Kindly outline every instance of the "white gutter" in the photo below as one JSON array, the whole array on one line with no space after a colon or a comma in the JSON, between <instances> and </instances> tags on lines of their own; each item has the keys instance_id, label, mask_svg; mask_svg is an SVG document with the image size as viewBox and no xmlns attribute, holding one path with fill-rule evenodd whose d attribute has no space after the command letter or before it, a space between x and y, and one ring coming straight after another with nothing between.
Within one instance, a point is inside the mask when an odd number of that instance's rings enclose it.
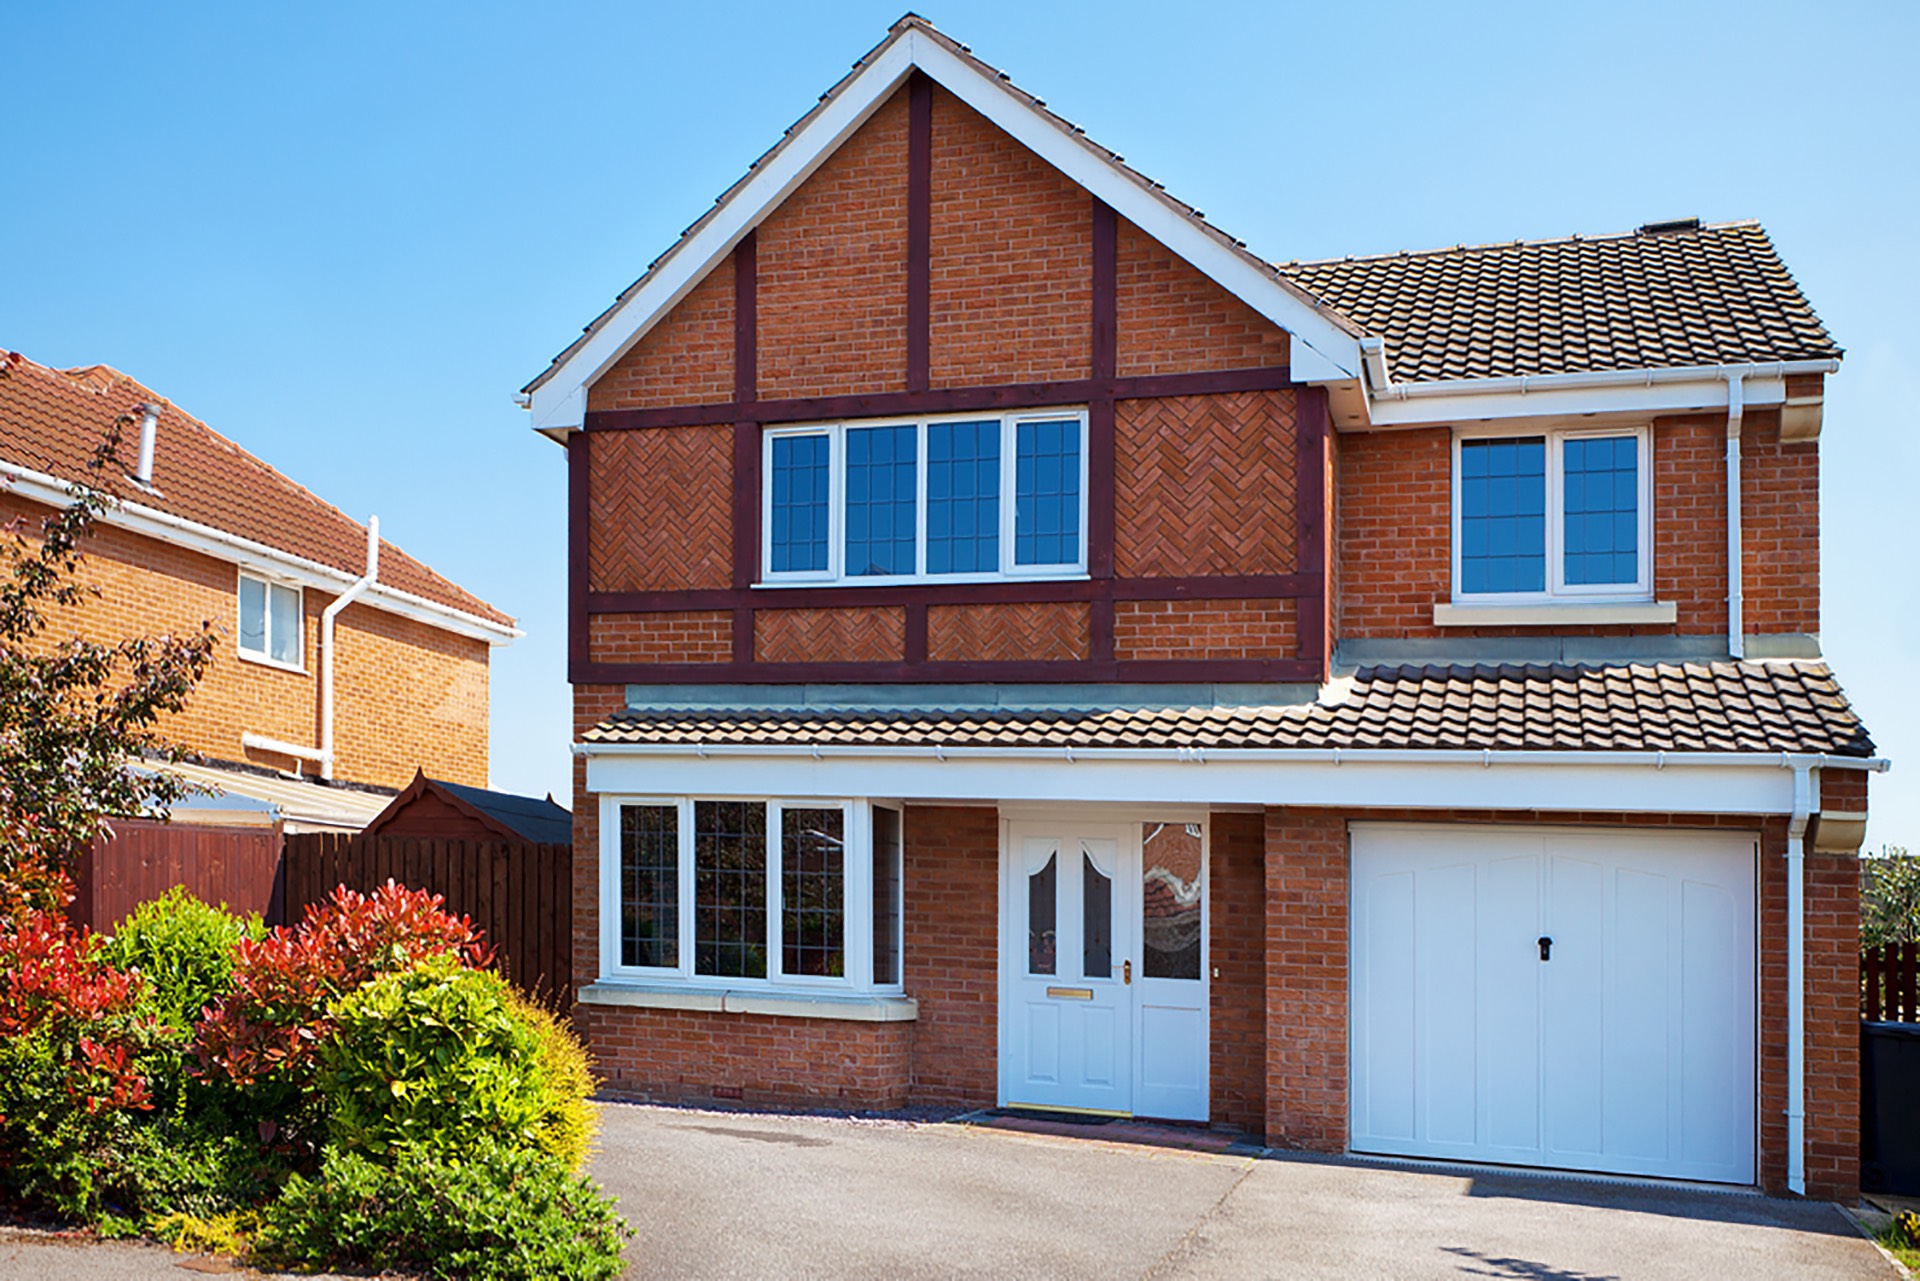
<instances>
[{"instance_id":1,"label":"white gutter","mask_svg":"<svg viewBox=\"0 0 1920 1281\"><path fill-rule=\"evenodd\" d=\"M320 660L319 686L320 730L319 760L323 779L332 779L334 766L334 697L335 621L338 614L365 593L377 580L380 547L378 516L369 517L365 574L331 602L322 612L319 638Z\"/></svg>"},{"instance_id":2,"label":"white gutter","mask_svg":"<svg viewBox=\"0 0 1920 1281\"><path fill-rule=\"evenodd\" d=\"M1513 393L1519 394L1588 388L1648 386L1695 381L1723 381L1735 375L1756 379L1777 379L1796 374L1831 374L1839 369L1839 360L1828 359L1586 372L1389 384L1373 390L1374 399L1398 400Z\"/></svg>"},{"instance_id":3,"label":"white gutter","mask_svg":"<svg viewBox=\"0 0 1920 1281\"><path fill-rule=\"evenodd\" d=\"M1805 1195L1805 1090L1804 1067L1805 1048L1804 935L1804 835L1808 825L1818 766L1803 763L1794 766L1794 796L1787 837L1787 906L1788 1064L1787 1103L1788 1189L1797 1195Z\"/></svg>"},{"instance_id":4,"label":"white gutter","mask_svg":"<svg viewBox=\"0 0 1920 1281\"><path fill-rule=\"evenodd\" d=\"M334 593L352 585L355 576L334 567L139 504L122 501L111 506L99 517L104 523L127 529L228 562L265 569L306 586ZM367 602L388 612L458 635L500 646L524 635L523 630L468 613L385 584L378 584L368 593ZM24 498L50 506L63 507L72 501L72 487L62 479L0 460L0 477L12 480L11 491Z\"/></svg>"},{"instance_id":5,"label":"white gutter","mask_svg":"<svg viewBox=\"0 0 1920 1281\"><path fill-rule=\"evenodd\" d=\"M1744 411L1743 373L1729 372L1726 377L1728 404L1726 447L1728 602L1727 626L1729 654L1735 661L1744 657L1742 508L1741 470L1741 433Z\"/></svg>"}]
</instances>

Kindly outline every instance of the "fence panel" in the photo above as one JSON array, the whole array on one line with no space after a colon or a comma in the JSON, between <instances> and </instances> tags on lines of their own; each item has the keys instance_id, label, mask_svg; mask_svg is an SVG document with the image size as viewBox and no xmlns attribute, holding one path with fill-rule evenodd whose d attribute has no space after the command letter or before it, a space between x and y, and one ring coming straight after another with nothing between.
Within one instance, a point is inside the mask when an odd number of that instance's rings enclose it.
<instances>
[{"instance_id":1,"label":"fence panel","mask_svg":"<svg viewBox=\"0 0 1920 1281\"><path fill-rule=\"evenodd\" d=\"M1864 949L1861 958L1862 993L1862 1017L1865 1022L1920 1022L1920 943L1909 942L1900 944L1889 944L1877 949Z\"/></svg>"},{"instance_id":2,"label":"fence panel","mask_svg":"<svg viewBox=\"0 0 1920 1281\"><path fill-rule=\"evenodd\" d=\"M113 820L111 834L98 838L76 868L76 898L68 913L75 923L108 933L141 903L156 899L178 884L200 899L275 920L284 906L285 888L280 832L277 827L217 827L135 820Z\"/></svg>"},{"instance_id":3,"label":"fence panel","mask_svg":"<svg viewBox=\"0 0 1920 1281\"><path fill-rule=\"evenodd\" d=\"M498 967L523 989L558 1001L563 1009L571 1003L571 845L543 846L459 839L301 834L285 838L285 893L288 919L297 920L306 904L320 901L338 885L368 893L391 879L410 889L423 889L442 895L450 912L470 917L496 951Z\"/></svg>"}]
</instances>

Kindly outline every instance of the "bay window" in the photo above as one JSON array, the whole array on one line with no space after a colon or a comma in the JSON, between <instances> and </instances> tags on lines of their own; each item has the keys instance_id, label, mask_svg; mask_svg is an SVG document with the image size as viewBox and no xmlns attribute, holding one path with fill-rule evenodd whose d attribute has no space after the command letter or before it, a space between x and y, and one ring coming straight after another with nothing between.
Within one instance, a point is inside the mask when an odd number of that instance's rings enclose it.
<instances>
[{"instance_id":1,"label":"bay window","mask_svg":"<svg viewBox=\"0 0 1920 1281\"><path fill-rule=\"evenodd\" d=\"M894 807L863 800L799 801L675 797L606 799L603 806L603 973L605 977L673 981L701 988L897 990L901 982L902 900L902 814Z\"/></svg>"},{"instance_id":2,"label":"bay window","mask_svg":"<svg viewBox=\"0 0 1920 1281\"><path fill-rule=\"evenodd\" d=\"M1085 416L1081 411L1052 411L770 429L764 445L763 583L974 581L1013 577L1072 576L1085 573L1086 479Z\"/></svg>"}]
</instances>

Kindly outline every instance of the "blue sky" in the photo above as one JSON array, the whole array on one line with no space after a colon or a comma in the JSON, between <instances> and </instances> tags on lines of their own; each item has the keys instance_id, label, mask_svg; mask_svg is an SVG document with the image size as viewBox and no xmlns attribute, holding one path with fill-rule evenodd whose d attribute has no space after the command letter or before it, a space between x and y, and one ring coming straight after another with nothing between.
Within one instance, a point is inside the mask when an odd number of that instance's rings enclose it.
<instances>
[{"instance_id":1,"label":"blue sky","mask_svg":"<svg viewBox=\"0 0 1920 1281\"><path fill-rule=\"evenodd\" d=\"M521 619L528 636L494 658L494 785L567 794L562 451L532 433L510 397L876 41L905 1L821 5L47 5L10 8L0 102L8 142L0 172L0 345L53 365L112 363L358 517L378 513L389 538ZM1375 5L936 3L926 15L1268 258L1312 257L1629 228L1672 216L1759 217L1849 357L1830 385L1823 448L1825 645L1896 772L1876 783L1870 846L1920 842L1920 687L1920 546L1913 513L1920 456L1908 423L1920 391L1920 257L1915 251L1918 6L1841 4Z\"/></svg>"}]
</instances>

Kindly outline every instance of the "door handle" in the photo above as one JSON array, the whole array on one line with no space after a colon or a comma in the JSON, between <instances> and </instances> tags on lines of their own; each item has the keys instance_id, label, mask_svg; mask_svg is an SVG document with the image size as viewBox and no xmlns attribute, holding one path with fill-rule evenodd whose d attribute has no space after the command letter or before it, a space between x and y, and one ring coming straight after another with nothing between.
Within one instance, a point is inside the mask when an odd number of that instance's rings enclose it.
<instances>
[{"instance_id":1,"label":"door handle","mask_svg":"<svg viewBox=\"0 0 1920 1281\"><path fill-rule=\"evenodd\" d=\"M1539 959L1543 962L1550 961L1550 952L1553 940L1549 937L1543 936L1538 939Z\"/></svg>"},{"instance_id":2,"label":"door handle","mask_svg":"<svg viewBox=\"0 0 1920 1281\"><path fill-rule=\"evenodd\" d=\"M1132 980L1132 967L1131 960L1129 959L1123 961L1123 984L1130 985Z\"/></svg>"}]
</instances>

